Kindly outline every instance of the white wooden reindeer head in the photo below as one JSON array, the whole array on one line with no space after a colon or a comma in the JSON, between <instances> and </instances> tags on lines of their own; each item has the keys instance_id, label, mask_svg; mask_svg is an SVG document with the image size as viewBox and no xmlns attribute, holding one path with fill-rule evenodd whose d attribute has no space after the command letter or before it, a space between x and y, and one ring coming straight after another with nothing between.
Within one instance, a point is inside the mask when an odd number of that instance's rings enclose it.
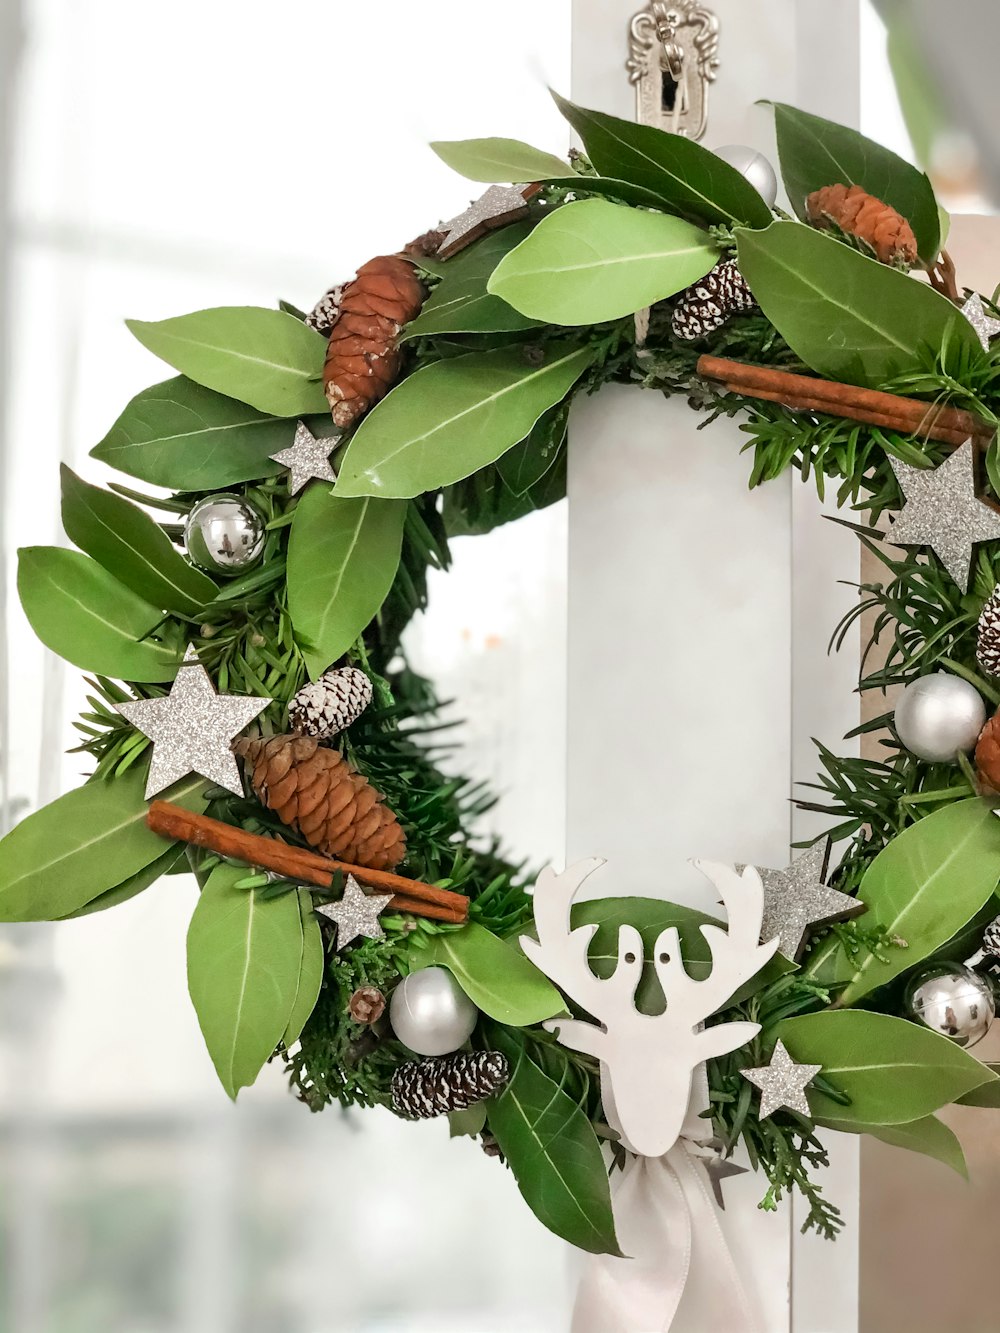
<instances>
[{"instance_id":1,"label":"white wooden reindeer head","mask_svg":"<svg viewBox=\"0 0 1000 1333\"><path fill-rule=\"evenodd\" d=\"M728 929L710 924L700 927L713 957L711 973L698 982L685 973L677 928L666 929L657 938L652 962L667 1003L663 1013L653 1016L641 1013L633 1002L644 964L644 946L639 930L627 924L619 928L618 963L612 976L600 980L591 969L587 952L598 928L595 924L571 929L571 904L584 879L604 862L588 859L558 874L548 868L540 874L534 890L534 915L538 939L521 936L521 946L529 959L597 1022L555 1019L544 1025L566 1046L600 1059L606 1115L630 1150L642 1156L661 1156L673 1146L679 1136L688 1105L694 1071L703 1061L741 1047L759 1032L759 1024L735 1021L704 1028L703 1023L772 958L779 940L759 944L763 912L763 889L758 872L749 866L740 875L732 866L696 861L695 865L715 884L728 914Z\"/></svg>"}]
</instances>

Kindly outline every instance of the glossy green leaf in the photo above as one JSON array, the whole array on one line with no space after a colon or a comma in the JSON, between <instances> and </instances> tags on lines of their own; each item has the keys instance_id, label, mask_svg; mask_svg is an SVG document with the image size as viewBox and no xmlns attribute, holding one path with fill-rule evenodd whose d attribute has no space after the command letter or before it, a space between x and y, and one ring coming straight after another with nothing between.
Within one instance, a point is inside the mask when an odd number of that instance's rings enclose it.
<instances>
[{"instance_id":1,"label":"glossy green leaf","mask_svg":"<svg viewBox=\"0 0 1000 1333\"><path fill-rule=\"evenodd\" d=\"M927 284L864 255L818 231L796 222L778 221L763 231L738 231L739 266L764 313L798 355L811 368L826 377L875 388L896 376L923 368L945 348L950 356L962 348L975 355L982 353L976 333L954 305Z\"/></svg>"},{"instance_id":2,"label":"glossy green leaf","mask_svg":"<svg viewBox=\"0 0 1000 1333\"><path fill-rule=\"evenodd\" d=\"M477 1138L485 1127L487 1119L487 1104L484 1100L461 1110L452 1111L448 1113L449 1131L449 1138L469 1137Z\"/></svg>"},{"instance_id":3,"label":"glossy green leaf","mask_svg":"<svg viewBox=\"0 0 1000 1333\"><path fill-rule=\"evenodd\" d=\"M224 1089L234 1100L242 1087L250 1086L281 1040L295 1006L302 958L302 921L296 892L268 899L255 891L236 888L236 884L247 872L241 867L222 863L212 871L201 894L187 933L187 958L189 990L209 1053Z\"/></svg>"},{"instance_id":4,"label":"glossy green leaf","mask_svg":"<svg viewBox=\"0 0 1000 1333\"><path fill-rule=\"evenodd\" d=\"M186 561L160 527L145 512L118 495L83 481L66 466L61 466L63 527L71 541L127 587L155 607L191 617L215 598L218 589L211 579Z\"/></svg>"},{"instance_id":5,"label":"glossy green leaf","mask_svg":"<svg viewBox=\"0 0 1000 1333\"><path fill-rule=\"evenodd\" d=\"M173 845L164 854L114 887L105 891L84 905L63 915L60 920L73 919L94 914L124 903L150 887L163 876L174 873L180 862L187 862L184 846Z\"/></svg>"},{"instance_id":6,"label":"glossy green leaf","mask_svg":"<svg viewBox=\"0 0 1000 1333\"><path fill-rule=\"evenodd\" d=\"M858 895L867 905L865 926L884 926L890 935L906 941L907 947L889 949L885 963L869 952L863 953L840 999L847 1006L922 960L950 939L990 899L1000 882L1000 823L987 802L976 798L952 803L916 822L891 841L867 868Z\"/></svg>"},{"instance_id":7,"label":"glossy green leaf","mask_svg":"<svg viewBox=\"0 0 1000 1333\"><path fill-rule=\"evenodd\" d=\"M272 415L282 417L324 412L327 408L321 380L327 340L299 320L284 311L253 307L218 307L155 322L128 320L126 325L142 345L194 382Z\"/></svg>"},{"instance_id":8,"label":"glossy green leaf","mask_svg":"<svg viewBox=\"0 0 1000 1333\"><path fill-rule=\"evenodd\" d=\"M576 199L594 195L620 203L640 208L651 208L661 212L676 212L665 204L662 198L653 191L630 182L606 177L587 175L573 175L550 180L546 185L572 192Z\"/></svg>"},{"instance_id":9,"label":"glossy green leaf","mask_svg":"<svg viewBox=\"0 0 1000 1333\"><path fill-rule=\"evenodd\" d=\"M146 389L132 399L103 440L92 449L90 455L136 479L175 490L207 490L275 475L281 471L281 465L270 460L270 455L292 445L296 422L260 413L246 404L197 384L182 375ZM315 435L333 427L326 412L322 417L306 418Z\"/></svg>"},{"instance_id":10,"label":"glossy green leaf","mask_svg":"<svg viewBox=\"0 0 1000 1333\"><path fill-rule=\"evenodd\" d=\"M569 169L566 161L554 155L517 140L506 138L480 138L464 140L431 142L430 147L449 167L468 179L485 183L528 183L565 175Z\"/></svg>"},{"instance_id":11,"label":"glossy green leaf","mask_svg":"<svg viewBox=\"0 0 1000 1333\"><path fill-rule=\"evenodd\" d=\"M487 283L498 262L512 249L530 234L535 223L523 222L496 230L443 265L441 281L425 303L419 315L404 329L404 339L445 333L515 331L538 326L537 322L516 311L503 300L487 292Z\"/></svg>"},{"instance_id":12,"label":"glossy green leaf","mask_svg":"<svg viewBox=\"0 0 1000 1333\"><path fill-rule=\"evenodd\" d=\"M806 1089L811 1111L818 1120L866 1126L908 1123L922 1118L998 1077L988 1068L946 1038L919 1025L889 1014L841 1009L830 1010L785 1020L774 1031L797 1062L822 1065L822 1077L852 1099L846 1107L815 1088Z\"/></svg>"},{"instance_id":13,"label":"glossy green leaf","mask_svg":"<svg viewBox=\"0 0 1000 1333\"><path fill-rule=\"evenodd\" d=\"M297 639L303 649L311 676L318 676L349 647L379 611L398 569L406 505L395 501L341 498L327 486L311 485L302 495L293 516L287 554L287 578L289 609Z\"/></svg>"},{"instance_id":14,"label":"glossy green leaf","mask_svg":"<svg viewBox=\"0 0 1000 1333\"><path fill-rule=\"evenodd\" d=\"M515 495L500 476L499 468L483 470L444 490L442 515L449 537L480 535L566 499L567 450L565 438L558 448L553 465L521 495ZM509 452L515 453L520 445Z\"/></svg>"},{"instance_id":15,"label":"glossy green leaf","mask_svg":"<svg viewBox=\"0 0 1000 1333\"><path fill-rule=\"evenodd\" d=\"M495 1035L494 1044L506 1054L513 1072L507 1088L488 1106L489 1129L494 1134L528 1206L548 1229L578 1248L594 1253L620 1254L615 1233L607 1171L597 1136L587 1116L574 1100L535 1065L520 1046L501 1033Z\"/></svg>"},{"instance_id":16,"label":"glossy green leaf","mask_svg":"<svg viewBox=\"0 0 1000 1333\"><path fill-rule=\"evenodd\" d=\"M921 258L927 263L936 260L941 242L937 202L928 177L904 159L855 130L782 103L774 103L776 133L781 170L789 200L798 217L805 219L805 199L815 190L833 184L858 185L897 210L912 226Z\"/></svg>"},{"instance_id":17,"label":"glossy green leaf","mask_svg":"<svg viewBox=\"0 0 1000 1333\"><path fill-rule=\"evenodd\" d=\"M1000 1076L995 1081L983 1084L957 1099L960 1104L995 1109L1000 1109ZM1000 1064L994 1063L987 1063L986 1067L995 1074L1000 1075Z\"/></svg>"},{"instance_id":18,"label":"glossy green leaf","mask_svg":"<svg viewBox=\"0 0 1000 1333\"><path fill-rule=\"evenodd\" d=\"M24 818L0 843L0 921L53 920L63 918L97 899L165 856L168 844L146 826L145 773L133 770L111 780L89 782ZM167 791L166 798L200 812L204 805L201 795L205 785L203 778L191 776Z\"/></svg>"},{"instance_id":19,"label":"glossy green leaf","mask_svg":"<svg viewBox=\"0 0 1000 1333\"><path fill-rule=\"evenodd\" d=\"M165 682L173 679L180 660L177 650L148 636L162 619L162 611L136 595L88 556L67 549L51 547L30 547L19 550L18 589L23 609L37 636L47 647L77 667L93 673L135 682Z\"/></svg>"},{"instance_id":20,"label":"glossy green leaf","mask_svg":"<svg viewBox=\"0 0 1000 1333\"><path fill-rule=\"evenodd\" d=\"M502 940L477 923L471 922L457 930L435 935L418 959L425 965L439 965L448 969L478 1008L490 1017L511 1027L523 1027L539 1023L567 1010L559 991L525 956L515 942Z\"/></svg>"},{"instance_id":21,"label":"glossy green leaf","mask_svg":"<svg viewBox=\"0 0 1000 1333\"><path fill-rule=\"evenodd\" d=\"M720 254L706 231L678 217L625 207L602 199L587 199L561 206L542 221L527 238L502 260L488 282L488 290L526 315L559 325L588 325L626 316L679 292L710 271Z\"/></svg>"},{"instance_id":22,"label":"glossy green leaf","mask_svg":"<svg viewBox=\"0 0 1000 1333\"><path fill-rule=\"evenodd\" d=\"M568 404L559 404L542 415L532 428L527 437L497 459L496 468L506 486L514 497L523 496L539 483L557 461L566 436L568 413Z\"/></svg>"},{"instance_id":23,"label":"glossy green leaf","mask_svg":"<svg viewBox=\"0 0 1000 1333\"><path fill-rule=\"evenodd\" d=\"M559 109L580 136L592 164L602 176L625 180L650 191L661 201L661 207L710 223L767 227L773 215L758 191L733 167L692 139L580 107L554 94Z\"/></svg>"},{"instance_id":24,"label":"glossy green leaf","mask_svg":"<svg viewBox=\"0 0 1000 1333\"><path fill-rule=\"evenodd\" d=\"M404 379L362 422L346 451L335 492L340 496L412 497L454 482L488 465L525 437L542 413L562 400L593 358L591 348L546 342L544 358L539 365L518 347L479 352L430 364Z\"/></svg>"},{"instance_id":25,"label":"glossy green leaf","mask_svg":"<svg viewBox=\"0 0 1000 1333\"><path fill-rule=\"evenodd\" d=\"M301 928L300 962L294 1003L282 1039L284 1045L287 1049L297 1040L316 1005L322 985L325 965L325 954L318 920L313 909L312 896L308 890L300 889L298 893Z\"/></svg>"},{"instance_id":26,"label":"glossy green leaf","mask_svg":"<svg viewBox=\"0 0 1000 1333\"><path fill-rule=\"evenodd\" d=\"M968 1180L968 1168L962 1146L958 1138L950 1128L933 1115L902 1125L871 1127L866 1131L876 1138L892 1146L911 1151L936 1159Z\"/></svg>"}]
</instances>

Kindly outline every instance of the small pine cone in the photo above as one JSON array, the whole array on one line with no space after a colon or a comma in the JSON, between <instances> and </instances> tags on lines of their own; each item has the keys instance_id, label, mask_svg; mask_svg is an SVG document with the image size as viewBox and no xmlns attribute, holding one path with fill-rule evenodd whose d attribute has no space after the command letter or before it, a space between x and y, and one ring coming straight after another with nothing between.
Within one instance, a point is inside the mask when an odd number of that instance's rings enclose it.
<instances>
[{"instance_id":1,"label":"small pine cone","mask_svg":"<svg viewBox=\"0 0 1000 1333\"><path fill-rule=\"evenodd\" d=\"M383 804L379 794L338 751L322 746L314 737L279 735L263 738L240 738L231 748L247 762L251 784L259 800L322 854L366 869L393 870L404 858L406 846L405 835L395 815Z\"/></svg>"},{"instance_id":2,"label":"small pine cone","mask_svg":"<svg viewBox=\"0 0 1000 1333\"><path fill-rule=\"evenodd\" d=\"M306 317L305 323L323 336L328 338L337 320L340 309L340 305L344 290L344 283L331 288L321 297L312 310Z\"/></svg>"},{"instance_id":3,"label":"small pine cone","mask_svg":"<svg viewBox=\"0 0 1000 1333\"><path fill-rule=\"evenodd\" d=\"M977 658L979 664L989 676L1000 676L1000 585L998 585L987 600L980 615L978 625Z\"/></svg>"},{"instance_id":4,"label":"small pine cone","mask_svg":"<svg viewBox=\"0 0 1000 1333\"><path fill-rule=\"evenodd\" d=\"M345 285L340 301L338 317L331 332L324 371L324 387L335 425L347 428L384 396L398 377L402 359L396 343L402 327L416 316L423 303L425 292L412 263L397 256L380 256L363 265L353 280Z\"/></svg>"},{"instance_id":5,"label":"small pine cone","mask_svg":"<svg viewBox=\"0 0 1000 1333\"><path fill-rule=\"evenodd\" d=\"M365 1025L371 1025L377 1022L384 1012L386 1005L385 995L378 988L371 986L363 986L354 991L349 1002L348 1009L350 1017L354 1022Z\"/></svg>"},{"instance_id":6,"label":"small pine cone","mask_svg":"<svg viewBox=\"0 0 1000 1333\"><path fill-rule=\"evenodd\" d=\"M672 329L675 337L685 341L695 341L724 326L733 315L753 309L756 303L748 285L739 270L735 259L721 261L704 277L681 294L673 310Z\"/></svg>"},{"instance_id":7,"label":"small pine cone","mask_svg":"<svg viewBox=\"0 0 1000 1333\"><path fill-rule=\"evenodd\" d=\"M347 667L328 671L318 679L303 686L292 699L288 711L289 731L327 740L349 726L364 712L371 702L373 693L371 681L363 671L357 668Z\"/></svg>"},{"instance_id":8,"label":"small pine cone","mask_svg":"<svg viewBox=\"0 0 1000 1333\"><path fill-rule=\"evenodd\" d=\"M391 1082L393 1106L399 1114L413 1118L429 1118L455 1110L462 1110L494 1094L503 1088L509 1080L509 1067L505 1056L501 1052L487 1051L431 1058L402 1064L395 1071Z\"/></svg>"},{"instance_id":9,"label":"small pine cone","mask_svg":"<svg viewBox=\"0 0 1000 1333\"><path fill-rule=\"evenodd\" d=\"M979 737L975 752L975 762L981 779L993 790L1000 792L1000 710L992 718L988 720Z\"/></svg>"},{"instance_id":10,"label":"small pine cone","mask_svg":"<svg viewBox=\"0 0 1000 1333\"><path fill-rule=\"evenodd\" d=\"M899 267L910 267L917 262L917 243L909 222L892 207L857 185L834 184L815 191L806 198L807 219L818 228L836 227L842 232L856 238L883 263Z\"/></svg>"},{"instance_id":11,"label":"small pine cone","mask_svg":"<svg viewBox=\"0 0 1000 1333\"><path fill-rule=\"evenodd\" d=\"M984 928L982 948L984 955L1000 960L1000 915Z\"/></svg>"}]
</instances>

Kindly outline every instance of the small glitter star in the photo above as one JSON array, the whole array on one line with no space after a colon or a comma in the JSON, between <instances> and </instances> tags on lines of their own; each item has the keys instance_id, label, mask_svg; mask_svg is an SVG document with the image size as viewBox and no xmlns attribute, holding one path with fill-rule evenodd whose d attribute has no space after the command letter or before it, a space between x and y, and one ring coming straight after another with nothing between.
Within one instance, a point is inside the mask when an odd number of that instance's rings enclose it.
<instances>
[{"instance_id":1,"label":"small glitter star","mask_svg":"<svg viewBox=\"0 0 1000 1333\"><path fill-rule=\"evenodd\" d=\"M976 293L969 297L961 308L961 312L968 320L975 330L985 351L989 350L991 338L1000 332L1000 319L995 318L985 310L980 294Z\"/></svg>"},{"instance_id":2,"label":"small glitter star","mask_svg":"<svg viewBox=\"0 0 1000 1333\"><path fill-rule=\"evenodd\" d=\"M272 460L288 468L290 472L289 491L293 496L312 479L335 482L337 477L329 461L329 455L336 441L327 437L317 438L303 422L299 421L296 427L293 444L270 456Z\"/></svg>"},{"instance_id":3,"label":"small glitter star","mask_svg":"<svg viewBox=\"0 0 1000 1333\"><path fill-rule=\"evenodd\" d=\"M484 194L459 215L442 225L445 236L438 249L438 255L442 258L447 258L480 237L484 232L498 228L525 216L528 209L524 191L537 187L491 185Z\"/></svg>"},{"instance_id":4,"label":"small glitter star","mask_svg":"<svg viewBox=\"0 0 1000 1333\"><path fill-rule=\"evenodd\" d=\"M230 749L230 742L265 709L271 700L266 698L217 694L208 673L200 663L193 645L189 646L168 696L119 704L116 709L143 734L153 741L153 751L145 795L149 799L189 773L194 772L238 795L243 796L243 787L237 762Z\"/></svg>"},{"instance_id":5,"label":"small glitter star","mask_svg":"<svg viewBox=\"0 0 1000 1333\"><path fill-rule=\"evenodd\" d=\"M863 912L866 906L860 900L824 885L830 843L827 839L819 842L783 870L756 867L763 883L765 904L760 939L764 942L779 938L779 952L792 961L796 960L803 949L810 927Z\"/></svg>"},{"instance_id":6,"label":"small glitter star","mask_svg":"<svg viewBox=\"0 0 1000 1333\"><path fill-rule=\"evenodd\" d=\"M759 1118L763 1120L783 1106L809 1117L811 1113L804 1089L821 1070L821 1065L797 1064L788 1053L782 1041L778 1040L775 1045L769 1066L741 1069L741 1075L761 1090Z\"/></svg>"},{"instance_id":7,"label":"small glitter star","mask_svg":"<svg viewBox=\"0 0 1000 1333\"><path fill-rule=\"evenodd\" d=\"M354 877L347 875L343 895L340 901L324 905L314 909L337 925L336 948L338 953L356 938L363 937L376 940L384 938L384 932L377 918L393 899L391 894L366 894Z\"/></svg>"},{"instance_id":8,"label":"small glitter star","mask_svg":"<svg viewBox=\"0 0 1000 1333\"><path fill-rule=\"evenodd\" d=\"M1000 511L975 495L975 458L972 441L968 440L937 467L932 469L916 468L890 457L889 461L907 501L893 523L888 539L895 546L930 546L961 590L967 592L972 563L973 545L1000 538Z\"/></svg>"}]
</instances>

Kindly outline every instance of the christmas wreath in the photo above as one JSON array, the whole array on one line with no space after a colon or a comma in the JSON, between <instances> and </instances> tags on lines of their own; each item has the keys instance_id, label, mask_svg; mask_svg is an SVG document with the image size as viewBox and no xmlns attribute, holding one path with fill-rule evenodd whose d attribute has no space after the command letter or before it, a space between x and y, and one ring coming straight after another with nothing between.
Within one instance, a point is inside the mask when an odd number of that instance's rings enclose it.
<instances>
[{"instance_id":1,"label":"christmas wreath","mask_svg":"<svg viewBox=\"0 0 1000 1333\"><path fill-rule=\"evenodd\" d=\"M100 488L63 469L62 520L72 546L21 551L18 592L42 643L90 676L78 747L96 762L85 785L26 817L0 844L0 919L63 920L121 904L166 875L192 869L201 889L188 934L189 988L215 1069L232 1098L275 1056L306 1106L387 1106L406 1118L441 1115L509 1166L528 1204L555 1233L588 1251L617 1256L613 1168L668 1155L682 1136L716 1187L739 1143L766 1178L765 1209L795 1186L810 1203L807 1224L832 1237L840 1218L815 1181L824 1128L864 1132L962 1167L960 1144L935 1113L948 1102L1000 1106L1000 1077L967 1050L991 1024L1000 872L1000 717L1000 591L999 354L994 303L959 288L941 242L945 220L925 175L862 135L780 104L774 107L781 169L794 218L777 209L774 173L760 154L699 143L556 100L584 146L570 161L500 138L434 145L449 165L489 188L462 214L330 290L313 310L220 308L128 327L178 374L136 396L92 454L131 480ZM894 708L861 729L884 732L882 759L841 758L824 749L808 806L831 815L830 835L782 868L702 864L724 903L726 923L654 897L575 898L593 863L535 876L475 832L489 795L453 771L434 688L407 665L402 633L426 602L428 569L447 569L451 536L485 532L563 498L570 402L612 381L683 396L706 418L739 417L755 487L793 468L836 492L884 576L864 586L847 623L868 611L885 654L861 670L863 691L905 686ZM828 872L831 839L843 853Z\"/></svg>"}]
</instances>

